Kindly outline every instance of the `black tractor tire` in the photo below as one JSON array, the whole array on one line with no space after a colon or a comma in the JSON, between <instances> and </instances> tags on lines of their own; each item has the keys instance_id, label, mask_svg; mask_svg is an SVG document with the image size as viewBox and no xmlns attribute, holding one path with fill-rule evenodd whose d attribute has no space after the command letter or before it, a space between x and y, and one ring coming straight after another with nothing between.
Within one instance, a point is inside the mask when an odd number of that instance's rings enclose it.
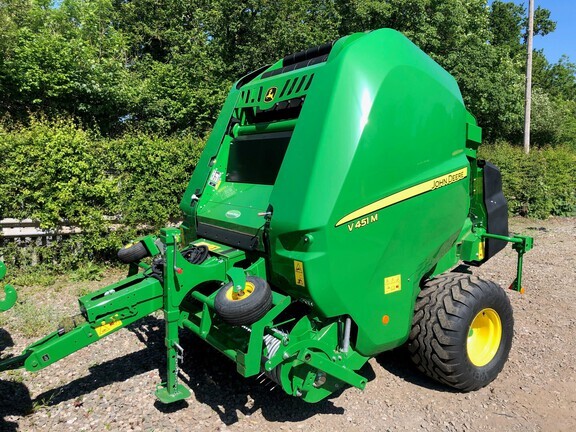
<instances>
[{"instance_id":1,"label":"black tractor tire","mask_svg":"<svg viewBox=\"0 0 576 432\"><path fill-rule=\"evenodd\" d=\"M216 311L223 321L229 324L237 326L248 325L252 324L262 318L270 309L272 305L272 292L268 283L264 280L258 277L248 276L246 279L246 287L243 296L235 296L233 293L233 283L231 282L223 286L219 291L215 298L214 305Z\"/></svg>"},{"instance_id":2,"label":"black tractor tire","mask_svg":"<svg viewBox=\"0 0 576 432\"><path fill-rule=\"evenodd\" d=\"M448 273L426 282L417 298L412 328L409 338L408 347L412 360L420 370L430 377L442 383L464 392L480 389L494 380L504 367L510 351L513 337L513 314L511 304L504 290L494 282L483 280L469 274Z\"/></svg>"},{"instance_id":3,"label":"black tractor tire","mask_svg":"<svg viewBox=\"0 0 576 432\"><path fill-rule=\"evenodd\" d=\"M119 250L117 255L119 260L126 264L138 262L149 255L148 250L142 242L137 242L135 243L131 243L127 245Z\"/></svg>"}]
</instances>

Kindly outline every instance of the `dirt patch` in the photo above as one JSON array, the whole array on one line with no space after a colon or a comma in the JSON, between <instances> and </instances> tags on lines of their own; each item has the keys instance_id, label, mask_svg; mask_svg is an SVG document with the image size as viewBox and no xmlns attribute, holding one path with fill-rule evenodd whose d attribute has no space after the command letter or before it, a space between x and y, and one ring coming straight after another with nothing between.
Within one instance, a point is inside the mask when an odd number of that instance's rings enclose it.
<instances>
[{"instance_id":1,"label":"dirt patch","mask_svg":"<svg viewBox=\"0 0 576 432\"><path fill-rule=\"evenodd\" d=\"M576 429L576 254L576 218L557 218L544 221L517 219L511 220L511 230L535 236L535 249L526 255L524 277L525 295L509 292L515 313L515 336L509 361L496 381L484 389L468 394L456 393L428 379L415 370L402 350L385 353L370 361L362 372L370 380L364 392L348 388L340 394L317 404L308 404L286 395L279 389L259 385L254 379L242 379L228 360L184 331L182 343L186 351L182 375L194 394L186 401L167 407L156 402L152 391L164 376L163 321L153 315L127 330L123 330L35 374L22 371L0 373L0 429L77 431L88 430L264 430L334 430L346 427L356 430L384 430L399 431L426 430L516 430L521 431L560 430L571 431ZM474 273L507 287L514 277L515 254L508 248ZM64 314L75 314L77 286L64 283L59 292L34 293L34 298ZM1 340L10 341L6 331L10 332L17 345L4 351L16 353L33 340L24 338L13 325L15 321L7 317ZM98 284L103 285L119 277L116 273Z\"/></svg>"}]
</instances>

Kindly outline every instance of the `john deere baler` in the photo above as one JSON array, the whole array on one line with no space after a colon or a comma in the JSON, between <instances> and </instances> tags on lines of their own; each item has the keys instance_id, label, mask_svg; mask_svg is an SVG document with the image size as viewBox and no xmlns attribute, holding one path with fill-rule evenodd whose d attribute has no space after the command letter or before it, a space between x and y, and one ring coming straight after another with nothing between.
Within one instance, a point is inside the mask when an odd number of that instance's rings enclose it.
<instances>
[{"instance_id":1,"label":"john deere baler","mask_svg":"<svg viewBox=\"0 0 576 432\"><path fill-rule=\"evenodd\" d=\"M25 367L35 371L161 308L166 318L168 380L156 389L159 399L168 403L190 395L178 381L178 363L184 356L178 337L179 329L190 330L232 360L241 376L267 376L286 392L314 403L345 386L364 388L367 379L358 371L370 357L406 343L416 365L436 380L468 392L490 383L506 363L511 344L513 320L509 299L499 285L473 277L468 267L482 265L510 242L518 253L518 271L511 288L521 291L522 255L532 247L532 238L508 235L507 207L498 168L475 157L482 131L465 107L455 79L396 30L384 29L350 36L288 56L243 77L232 88L180 204L185 218L179 229L165 228L159 235L142 238L118 252L121 260L131 265L129 278L79 299L80 314L64 322L57 331L27 348L21 356L4 362L1 368Z\"/></svg>"}]
</instances>

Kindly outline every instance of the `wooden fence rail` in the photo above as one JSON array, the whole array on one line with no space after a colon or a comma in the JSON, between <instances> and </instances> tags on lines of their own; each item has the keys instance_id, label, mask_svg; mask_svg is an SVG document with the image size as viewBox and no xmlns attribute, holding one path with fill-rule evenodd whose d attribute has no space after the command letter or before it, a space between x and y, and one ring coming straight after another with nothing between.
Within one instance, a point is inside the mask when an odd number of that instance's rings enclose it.
<instances>
[{"instance_id":1,"label":"wooden fence rail","mask_svg":"<svg viewBox=\"0 0 576 432\"><path fill-rule=\"evenodd\" d=\"M31 219L25 219L5 218L0 220L0 237L7 239L19 239L23 240L27 238L49 237L56 235L68 235L81 233L81 229L77 227L61 225L56 231L40 229L40 223Z\"/></svg>"},{"instance_id":2,"label":"wooden fence rail","mask_svg":"<svg viewBox=\"0 0 576 432\"><path fill-rule=\"evenodd\" d=\"M38 264L40 260L37 252L39 247L48 246L60 242L73 236L82 233L82 228L65 223L64 221L57 229L52 230L42 229L39 222L29 218L24 219L8 218L0 219L0 247L11 245L18 247L24 254L29 257L26 261L34 265ZM104 219L110 222L109 231L116 231L126 227L119 223L119 217L115 216L104 216ZM150 232L154 230L153 226L145 224L139 224L136 229L141 233ZM175 220L167 223L166 226L178 226L181 220ZM0 260L3 260L4 256L0 252Z\"/></svg>"},{"instance_id":3,"label":"wooden fence rail","mask_svg":"<svg viewBox=\"0 0 576 432\"><path fill-rule=\"evenodd\" d=\"M22 249L28 257L26 261L33 265L37 265L40 260L36 247L47 246L60 241L72 235L79 234L82 232L81 228L72 226L63 225L54 230L41 229L39 222L33 220L29 218L25 219L5 218L0 220L0 246L5 246L12 244ZM0 261L5 258L0 254Z\"/></svg>"}]
</instances>

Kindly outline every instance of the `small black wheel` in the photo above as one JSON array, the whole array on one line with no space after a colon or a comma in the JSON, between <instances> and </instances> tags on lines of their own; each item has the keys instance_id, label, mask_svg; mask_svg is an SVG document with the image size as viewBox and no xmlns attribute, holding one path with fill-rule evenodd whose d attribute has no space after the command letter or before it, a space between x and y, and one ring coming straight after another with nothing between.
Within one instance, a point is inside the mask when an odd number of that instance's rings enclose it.
<instances>
[{"instance_id":1,"label":"small black wheel","mask_svg":"<svg viewBox=\"0 0 576 432\"><path fill-rule=\"evenodd\" d=\"M149 255L148 250L142 242L138 242L134 243L131 243L119 250L117 255L119 260L126 264L138 262Z\"/></svg>"},{"instance_id":2,"label":"small black wheel","mask_svg":"<svg viewBox=\"0 0 576 432\"><path fill-rule=\"evenodd\" d=\"M513 333L513 314L509 299L501 287L493 282L483 280L469 274L449 273L426 282L417 299L412 329L409 339L408 347L412 360L420 370L435 380L462 391L472 391L484 387L495 379L502 369L507 360L511 348Z\"/></svg>"},{"instance_id":3,"label":"small black wheel","mask_svg":"<svg viewBox=\"0 0 576 432\"><path fill-rule=\"evenodd\" d=\"M272 292L270 287L266 281L258 277L248 276L246 280L245 290L235 294L233 287L233 283L229 283L221 288L215 298L214 305L216 311L225 322L236 326L249 325L257 321L265 315L270 309L272 305Z\"/></svg>"}]
</instances>

